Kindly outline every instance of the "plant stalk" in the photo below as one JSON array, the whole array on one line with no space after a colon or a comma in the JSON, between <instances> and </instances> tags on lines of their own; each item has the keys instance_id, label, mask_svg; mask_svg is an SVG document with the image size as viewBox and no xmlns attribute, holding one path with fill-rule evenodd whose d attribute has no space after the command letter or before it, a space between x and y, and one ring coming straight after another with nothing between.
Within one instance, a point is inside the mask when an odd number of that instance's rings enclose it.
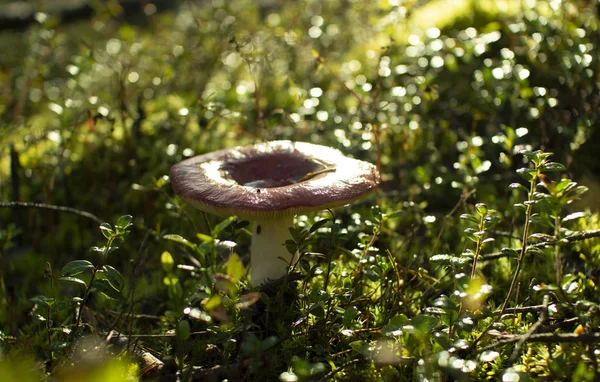
<instances>
[{"instance_id":1,"label":"plant stalk","mask_svg":"<svg viewBox=\"0 0 600 382\"><path fill-rule=\"evenodd\" d=\"M476 272L477 261L480 254L482 248L483 234L478 237L478 241L477 241L472 270L470 278L473 279L475 278ZM484 231L485 216L487 215L483 214L481 216L480 223L478 228L480 233Z\"/></svg>"},{"instance_id":2,"label":"plant stalk","mask_svg":"<svg viewBox=\"0 0 600 382\"><path fill-rule=\"evenodd\" d=\"M113 241L113 239L109 238L103 252L101 258L93 269L91 278L87 287L84 293L84 295L78 310L74 333L77 333L81 322L82 313L88 299L97 273L103 265L104 261L107 257Z\"/></svg>"},{"instance_id":3,"label":"plant stalk","mask_svg":"<svg viewBox=\"0 0 600 382\"><path fill-rule=\"evenodd\" d=\"M507 309L508 305L513 293L521 270L524 257L526 252L528 241L528 234L530 223L530 219L532 208L532 204L538 175L537 172L533 178L530 182L530 188L528 196L524 230L522 240L522 246L520 254L517 263L517 267L514 274L507 296L502 306L501 310L500 315L504 314L505 310Z\"/></svg>"}]
</instances>

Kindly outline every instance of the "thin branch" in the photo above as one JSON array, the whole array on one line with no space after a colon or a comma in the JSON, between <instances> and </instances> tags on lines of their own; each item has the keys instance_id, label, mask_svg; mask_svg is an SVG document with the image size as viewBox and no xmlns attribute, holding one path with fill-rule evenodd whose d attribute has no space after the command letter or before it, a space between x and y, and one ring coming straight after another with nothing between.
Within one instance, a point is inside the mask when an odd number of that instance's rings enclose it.
<instances>
[{"instance_id":1,"label":"thin branch","mask_svg":"<svg viewBox=\"0 0 600 382\"><path fill-rule=\"evenodd\" d=\"M153 377L158 375L165 366L163 362L148 351L145 351L140 347L136 345L131 348L128 337L112 329L108 334L105 340L107 344L115 346L123 350L128 351L137 362L143 375L147 377Z\"/></svg>"},{"instance_id":2,"label":"thin branch","mask_svg":"<svg viewBox=\"0 0 600 382\"><path fill-rule=\"evenodd\" d=\"M593 230L579 231L576 233L572 235L566 237L558 243L560 244L564 242L565 241L569 243L571 242L585 240L591 238L595 238L600 237L600 229L598 230Z\"/></svg>"},{"instance_id":3,"label":"thin branch","mask_svg":"<svg viewBox=\"0 0 600 382\"><path fill-rule=\"evenodd\" d=\"M145 314L141 314L125 313L124 316L126 317L138 319L144 319L159 320L163 320L165 316L160 316ZM109 310L106 312L113 316L117 316L121 315L121 312L116 311L112 310Z\"/></svg>"},{"instance_id":4,"label":"thin branch","mask_svg":"<svg viewBox=\"0 0 600 382\"><path fill-rule=\"evenodd\" d=\"M324 57L318 56L316 59L317 63L321 65L326 68L333 77L335 79L340 83L341 83L343 87L353 95L362 106L368 109L371 109L371 104L367 102L354 90L346 85L345 81L344 81L338 76L336 72L331 69L328 65L326 60Z\"/></svg>"},{"instance_id":5,"label":"thin branch","mask_svg":"<svg viewBox=\"0 0 600 382\"><path fill-rule=\"evenodd\" d=\"M450 212L444 216L444 219L442 225L438 234L432 250L432 254L435 255L440 241L443 234L447 225L449 218L453 216L460 207L476 192L476 189L467 190L465 189L462 193L459 200Z\"/></svg>"},{"instance_id":6,"label":"thin branch","mask_svg":"<svg viewBox=\"0 0 600 382\"><path fill-rule=\"evenodd\" d=\"M517 240L521 240L522 238L509 232L493 230L489 230L488 232L492 235L495 236L499 236L506 237Z\"/></svg>"},{"instance_id":7,"label":"thin branch","mask_svg":"<svg viewBox=\"0 0 600 382\"><path fill-rule=\"evenodd\" d=\"M363 358L356 358L358 359L353 359L341 365L335 369L332 370L323 377L320 381L326 381L332 379L335 375L336 374L342 371L346 368L353 365L365 363L367 362L367 360Z\"/></svg>"},{"instance_id":8,"label":"thin branch","mask_svg":"<svg viewBox=\"0 0 600 382\"><path fill-rule=\"evenodd\" d=\"M573 242L585 240L592 238L596 238L600 237L600 230L587 230L585 231L579 231L576 233L569 236L563 238L559 241L553 240L542 242L530 245L526 248L543 248L554 245L554 244L563 245L569 244ZM498 252L496 253L492 253L480 256L480 260L484 261L488 261L495 260L501 258L508 257L507 253ZM516 251L520 252L523 248L517 248Z\"/></svg>"},{"instance_id":9,"label":"thin branch","mask_svg":"<svg viewBox=\"0 0 600 382\"><path fill-rule=\"evenodd\" d=\"M514 314L519 313L538 312L543 310L547 308L542 305L534 305L532 306L518 307L505 309L504 313L510 313ZM496 314L500 314L502 310L496 310L492 313Z\"/></svg>"},{"instance_id":10,"label":"thin branch","mask_svg":"<svg viewBox=\"0 0 600 382\"><path fill-rule=\"evenodd\" d=\"M520 251L517 261L517 265L505 300L501 309L502 313L506 310L518 281L526 252L528 244L530 221L530 217L532 213L532 204L527 202L525 217L525 223L523 231L523 238L522 240L523 246ZM537 174L539 174L539 169L540 165L536 165L535 174L530 181L530 188L527 200L533 202L537 179ZM518 298L514 301L518 302Z\"/></svg>"},{"instance_id":11,"label":"thin branch","mask_svg":"<svg viewBox=\"0 0 600 382\"><path fill-rule=\"evenodd\" d=\"M508 362L509 365L513 365L516 361L521 352L523 345L527 342L528 338L532 337L535 333L544 323L547 319L548 315L548 307L550 300L548 295L544 295L543 305L544 309L542 310L539 318L537 322L531 326L531 327L523 337L518 341L516 346Z\"/></svg>"},{"instance_id":12,"label":"thin branch","mask_svg":"<svg viewBox=\"0 0 600 382\"><path fill-rule=\"evenodd\" d=\"M26 208L45 209L69 213L88 218L100 225L104 221L91 213L70 207L54 205L38 203L30 202L16 202L0 202L0 208Z\"/></svg>"},{"instance_id":13,"label":"thin branch","mask_svg":"<svg viewBox=\"0 0 600 382\"><path fill-rule=\"evenodd\" d=\"M512 344L521 341L523 337L527 336L526 341L528 343L573 343L594 344L600 342L600 332L595 332L593 333L582 334L570 333L561 333L557 334L551 333L539 333L530 335L505 335L501 336L499 341L495 343L478 350L479 353L489 350L496 349L497 347Z\"/></svg>"},{"instance_id":14,"label":"thin branch","mask_svg":"<svg viewBox=\"0 0 600 382\"><path fill-rule=\"evenodd\" d=\"M167 333L163 334L132 334L127 337L134 339L132 338L164 338L175 337L178 335L175 333ZM208 331L198 331L196 332L192 332L191 331L190 336L200 335L204 335L212 332Z\"/></svg>"}]
</instances>

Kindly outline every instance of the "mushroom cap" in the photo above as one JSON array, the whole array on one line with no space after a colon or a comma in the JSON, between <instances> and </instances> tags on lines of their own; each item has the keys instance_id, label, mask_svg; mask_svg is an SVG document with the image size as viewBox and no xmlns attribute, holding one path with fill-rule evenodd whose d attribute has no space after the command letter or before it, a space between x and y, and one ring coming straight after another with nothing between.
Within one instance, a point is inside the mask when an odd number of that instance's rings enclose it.
<instances>
[{"instance_id":1,"label":"mushroom cap","mask_svg":"<svg viewBox=\"0 0 600 382\"><path fill-rule=\"evenodd\" d=\"M375 166L366 162L346 157L338 150L318 145L301 142L283 141L272 141L254 145L221 150L190 158L173 166L169 172L174 191L187 201L203 211L222 216L237 215L241 220L268 220L290 215L345 205L375 190L380 181L380 176Z\"/></svg>"}]
</instances>

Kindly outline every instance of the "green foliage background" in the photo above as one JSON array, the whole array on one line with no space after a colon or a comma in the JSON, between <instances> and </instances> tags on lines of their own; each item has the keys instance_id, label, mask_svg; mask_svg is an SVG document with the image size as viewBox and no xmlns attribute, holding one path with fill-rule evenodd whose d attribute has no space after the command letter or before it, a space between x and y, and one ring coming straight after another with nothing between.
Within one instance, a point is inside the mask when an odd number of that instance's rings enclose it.
<instances>
[{"instance_id":1,"label":"green foliage background","mask_svg":"<svg viewBox=\"0 0 600 382\"><path fill-rule=\"evenodd\" d=\"M148 2L132 17L115 1L92 1L93 18L67 23L41 9L36 23L23 31L1 30L0 36L0 120L0 199L66 206L91 213L110 224L126 213L133 216L131 231L111 254L112 236L103 237L95 221L84 216L40 208L0 208L0 231L2 360L26 353L37 371L67 378L96 370L76 354L98 345L79 340L81 333L97 339L115 327L129 335L154 334L142 340L166 365L160 377L206 378L211 367L223 378L310 380L494 379L515 376L557 380L592 380L598 376L597 351L599 246L596 238L567 240L569 236L598 230L597 162L599 5L595 0L481 2L473 0L289 1L183 1L177 9L160 13ZM306 254L298 269L304 277L283 293L251 290L242 263L248 263L249 238L244 223L202 214L173 195L167 175L170 167L183 159L222 148L287 138L335 147L349 155L379 165L383 181L378 194L339 210L298 217L294 244ZM106 264L124 277L124 285L112 299L101 289L91 290L89 302L78 287L58 280L71 260L86 259L85 272L99 264L99 253L107 253ZM535 331L558 335L575 332L592 338L571 343L503 342L510 335L525 335L538 321ZM527 236L540 250L526 251L513 298L503 308L517 264L525 226L531 226ZM567 172L550 172L552 165L535 166L537 149L555 154L549 160L566 165ZM105 367L116 375L143 374L127 359ZM86 305L85 329L75 324L74 307ZM540 169L530 177L517 174L519 168ZM592 188L588 194L570 179ZM474 256L480 261L471 278Z\"/></svg>"}]
</instances>

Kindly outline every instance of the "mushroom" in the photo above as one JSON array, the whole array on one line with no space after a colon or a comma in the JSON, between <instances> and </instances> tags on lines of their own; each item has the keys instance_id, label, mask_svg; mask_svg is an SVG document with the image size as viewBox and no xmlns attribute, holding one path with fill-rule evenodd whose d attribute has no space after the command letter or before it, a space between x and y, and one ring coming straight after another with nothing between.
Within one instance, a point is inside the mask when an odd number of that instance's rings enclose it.
<instances>
[{"instance_id":1,"label":"mushroom","mask_svg":"<svg viewBox=\"0 0 600 382\"><path fill-rule=\"evenodd\" d=\"M369 163L346 157L338 150L309 143L286 141L272 141L249 146L226 149L190 158L174 165L169 172L174 192L202 211L222 216L236 215L240 219L254 221L251 246L251 282L255 285L263 284L267 280L284 276L289 266L297 262L297 255L291 256L285 246L285 241L291 237L289 232L296 214L345 205L375 190L379 183L380 177L376 167Z\"/></svg>"}]
</instances>

